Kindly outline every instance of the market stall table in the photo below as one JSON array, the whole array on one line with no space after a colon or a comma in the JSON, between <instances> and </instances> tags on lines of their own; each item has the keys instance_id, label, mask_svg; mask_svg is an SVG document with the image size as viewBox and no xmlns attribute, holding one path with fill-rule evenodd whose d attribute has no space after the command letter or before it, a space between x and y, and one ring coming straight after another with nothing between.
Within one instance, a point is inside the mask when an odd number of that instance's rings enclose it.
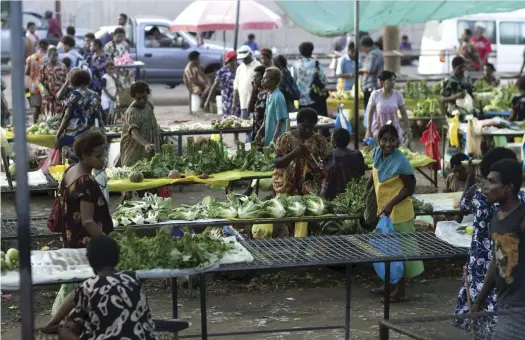
<instances>
[{"instance_id":1,"label":"market stall table","mask_svg":"<svg viewBox=\"0 0 525 340\"><path fill-rule=\"evenodd\" d=\"M209 268L199 273L200 280L201 334L180 336L180 338L199 337L206 340L210 336L228 336L264 333L271 333L335 329L345 329L345 339L350 339L351 264L366 264L383 262L387 264L385 274L385 289L384 320L389 319L390 307L389 299L390 291L390 263L398 261L452 259L465 257L466 253L464 249L453 247L437 239L432 233L423 233L407 233L313 237L248 240L239 243L253 257L253 261L231 264L221 265L217 268ZM268 270L285 270L295 268L334 266L344 265L346 269L345 325L340 325L284 329L257 331L251 330L247 331L223 333L208 333L207 314L206 273L237 272ZM75 267L65 271L70 278L66 280L58 280L56 275L48 276L44 279L39 278L38 274L47 270L40 271L37 266L33 268L33 275L34 285L49 285L80 282L91 274L85 270L78 270L78 262ZM173 317L178 319L177 277L189 275L183 271L173 270L167 270L162 273L154 273L148 270L138 276L145 278L172 278ZM9 283L2 279L2 290ZM67 257L66 264L72 258Z\"/></svg>"}]
</instances>

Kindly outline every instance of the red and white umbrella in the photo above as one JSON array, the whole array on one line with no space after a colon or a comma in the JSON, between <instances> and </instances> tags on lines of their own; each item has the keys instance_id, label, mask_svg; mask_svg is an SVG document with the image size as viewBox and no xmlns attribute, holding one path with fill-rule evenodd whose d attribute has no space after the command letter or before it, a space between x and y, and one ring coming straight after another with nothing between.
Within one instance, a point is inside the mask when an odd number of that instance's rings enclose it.
<instances>
[{"instance_id":1,"label":"red and white umbrella","mask_svg":"<svg viewBox=\"0 0 525 340\"><path fill-rule=\"evenodd\" d=\"M235 30L236 26L237 1L195 1L182 11L172 23L170 27L171 31L203 32L205 31L228 30ZM240 1L239 29L244 30L269 30L279 28L281 24L281 17L256 1Z\"/></svg>"}]
</instances>

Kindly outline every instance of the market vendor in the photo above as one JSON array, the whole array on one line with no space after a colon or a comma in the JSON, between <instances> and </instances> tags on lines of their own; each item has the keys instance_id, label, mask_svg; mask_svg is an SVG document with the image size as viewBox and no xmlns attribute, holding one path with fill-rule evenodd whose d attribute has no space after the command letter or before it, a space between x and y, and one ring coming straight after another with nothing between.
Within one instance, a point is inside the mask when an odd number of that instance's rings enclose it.
<instances>
[{"instance_id":1,"label":"market vendor","mask_svg":"<svg viewBox=\"0 0 525 340\"><path fill-rule=\"evenodd\" d=\"M444 193L458 192L462 192L465 188L467 178L467 174L466 167L462 166L462 162L468 160L468 157L463 153L457 153L451 157L450 161L450 165L452 169L452 173L447 176L445 186Z\"/></svg>"},{"instance_id":2,"label":"market vendor","mask_svg":"<svg viewBox=\"0 0 525 340\"><path fill-rule=\"evenodd\" d=\"M446 113L449 117L452 116L453 112L457 110L461 116L472 113L465 110L464 108L457 105L457 100L463 99L468 95L473 98L473 87L471 78L467 75L465 75L466 63L462 57L457 56L452 61L452 65L453 71L450 77L445 78L443 81L443 87L441 95L441 100L443 104L445 104Z\"/></svg>"},{"instance_id":3,"label":"market vendor","mask_svg":"<svg viewBox=\"0 0 525 340\"><path fill-rule=\"evenodd\" d=\"M416 182L414 171L406 156L399 149L400 137L396 128L393 124L388 124L381 127L378 133L379 146L374 149L373 160L373 168L371 180L375 188L378 216L384 215L389 216L396 232L406 233L415 232L414 219L414 208L410 196L414 193ZM408 301L407 296L407 280L419 275L424 271L423 261L404 262L404 269L403 278L399 281L390 297L390 303L396 303ZM383 287L371 290L375 294L384 295Z\"/></svg>"},{"instance_id":4,"label":"market vendor","mask_svg":"<svg viewBox=\"0 0 525 340\"><path fill-rule=\"evenodd\" d=\"M486 63L483 67L483 72L484 74L482 78L489 86L494 87L498 87L500 84L500 80L496 75L496 70L493 64L491 63Z\"/></svg>"},{"instance_id":5,"label":"market vendor","mask_svg":"<svg viewBox=\"0 0 525 340\"><path fill-rule=\"evenodd\" d=\"M120 151L120 162L121 166L134 166L139 160L150 159L157 151L160 152L161 142L160 130L154 112L154 107L148 100L151 91L147 83L143 81L135 81L130 88L130 95L134 100L124 114L121 136Z\"/></svg>"},{"instance_id":6,"label":"market vendor","mask_svg":"<svg viewBox=\"0 0 525 340\"><path fill-rule=\"evenodd\" d=\"M253 118L252 130L251 137L253 141L262 142L262 140L257 141L257 134L261 129L262 133L259 137L264 137L264 131L263 127L265 119L266 102L268 91L262 87L262 80L265 73L266 67L262 65L260 65L255 68L253 72L252 89L251 95L248 106L248 112Z\"/></svg>"},{"instance_id":7,"label":"market vendor","mask_svg":"<svg viewBox=\"0 0 525 340\"><path fill-rule=\"evenodd\" d=\"M333 199L339 194L345 192L347 184L353 180L358 180L364 176L366 169L365 161L363 155L360 151L350 150L348 146L350 142L351 136L348 130L342 128L338 128L333 131L331 140L334 150L327 160L324 169L328 171L328 175L324 182L322 194L326 199Z\"/></svg>"},{"instance_id":8,"label":"market vendor","mask_svg":"<svg viewBox=\"0 0 525 340\"><path fill-rule=\"evenodd\" d=\"M276 168L272 176L274 190L276 194L296 195L305 195L309 193L314 193L319 194L323 181L318 163L321 162L329 156L332 149L324 137L314 131L314 127L318 121L318 116L316 110L309 108L303 108L298 111L297 120L297 129L285 133L277 139L275 154L275 164Z\"/></svg>"},{"instance_id":9,"label":"market vendor","mask_svg":"<svg viewBox=\"0 0 525 340\"><path fill-rule=\"evenodd\" d=\"M521 94L512 98L511 105L511 116L509 117L509 121L521 121L525 120L525 75L523 75L518 78L516 85Z\"/></svg>"}]
</instances>

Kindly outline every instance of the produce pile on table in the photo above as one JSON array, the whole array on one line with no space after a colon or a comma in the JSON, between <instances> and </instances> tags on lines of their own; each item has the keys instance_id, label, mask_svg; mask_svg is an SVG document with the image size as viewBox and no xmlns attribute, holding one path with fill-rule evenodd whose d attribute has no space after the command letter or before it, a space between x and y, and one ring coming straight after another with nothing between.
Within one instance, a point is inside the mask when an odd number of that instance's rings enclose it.
<instances>
[{"instance_id":1,"label":"produce pile on table","mask_svg":"<svg viewBox=\"0 0 525 340\"><path fill-rule=\"evenodd\" d=\"M372 165L373 163L373 148L367 146L360 150L365 159L365 163L368 165ZM409 161L418 156L421 156L421 154L413 152L411 150L400 147L399 146L399 150L406 156Z\"/></svg>"},{"instance_id":2,"label":"produce pile on table","mask_svg":"<svg viewBox=\"0 0 525 340\"><path fill-rule=\"evenodd\" d=\"M178 208L172 209L172 203L171 198L161 198L154 195L148 195L141 199L134 201L126 201L119 205L112 217L114 226L121 226L151 224L174 220L192 221L200 219L234 219L279 218L288 217L319 216L328 212L328 203L322 198L312 194L304 196L279 196L266 201L259 200L256 195L246 196L229 193L225 201L217 201L211 197L206 197L196 205L182 205Z\"/></svg>"},{"instance_id":3,"label":"produce pile on table","mask_svg":"<svg viewBox=\"0 0 525 340\"><path fill-rule=\"evenodd\" d=\"M519 95L519 91L514 84L510 84L501 88L493 89L490 96L487 94L482 95L477 93L476 100L481 100L483 103L483 112L504 112L509 111L510 106L513 96Z\"/></svg>"},{"instance_id":4,"label":"produce pile on table","mask_svg":"<svg viewBox=\"0 0 525 340\"><path fill-rule=\"evenodd\" d=\"M353 180L348 183L346 187L346 191L336 196L333 200L329 202L331 212L337 214L362 215L364 213L366 204L365 201L365 186L369 179L368 177L363 177L358 180Z\"/></svg>"},{"instance_id":5,"label":"produce pile on table","mask_svg":"<svg viewBox=\"0 0 525 340\"><path fill-rule=\"evenodd\" d=\"M113 125L114 126L105 126L105 129L106 133L120 133L122 132L122 128L121 126L117 126Z\"/></svg>"},{"instance_id":6,"label":"produce pile on table","mask_svg":"<svg viewBox=\"0 0 525 340\"><path fill-rule=\"evenodd\" d=\"M16 269L19 268L19 253L17 249L13 248L11 248L5 254L2 250L0 253L0 263L1 271L11 271Z\"/></svg>"},{"instance_id":7,"label":"produce pile on table","mask_svg":"<svg viewBox=\"0 0 525 340\"><path fill-rule=\"evenodd\" d=\"M182 156L177 155L172 144L168 144L162 145L161 150L162 154L157 154L153 156L151 160L141 160L131 167L131 173L125 169L121 171L116 171L116 176L123 175L127 172L131 182L140 182L145 178L179 178L183 176L198 175L206 179L208 175L232 170L266 172L274 169L274 155L273 150L269 147L264 147L262 152L258 151L257 146L253 142L250 150L247 152L244 144L238 144L237 149L237 153L230 158L226 156L222 144L209 139L200 138L196 140L192 137L188 137L188 141L186 154ZM142 173L143 177L138 176L138 172Z\"/></svg>"},{"instance_id":8,"label":"produce pile on table","mask_svg":"<svg viewBox=\"0 0 525 340\"><path fill-rule=\"evenodd\" d=\"M28 135L55 135L59 127L60 123L60 116L41 116L36 124L31 125L26 131Z\"/></svg>"},{"instance_id":9,"label":"produce pile on table","mask_svg":"<svg viewBox=\"0 0 525 340\"><path fill-rule=\"evenodd\" d=\"M412 197L412 201L414 208L415 211L421 213L426 213L430 214L433 213L433 208L432 204L428 203L425 203L425 202L414 197Z\"/></svg>"},{"instance_id":10,"label":"produce pile on table","mask_svg":"<svg viewBox=\"0 0 525 340\"><path fill-rule=\"evenodd\" d=\"M428 86L426 81L407 81L405 87L401 91L405 99L417 99L438 98L441 96L442 88L442 83L440 82L430 87Z\"/></svg>"},{"instance_id":11,"label":"produce pile on table","mask_svg":"<svg viewBox=\"0 0 525 340\"><path fill-rule=\"evenodd\" d=\"M426 99L418 101L415 108L409 111L409 116L416 117L424 117L437 116L441 115L440 103L438 98L426 98Z\"/></svg>"},{"instance_id":12,"label":"produce pile on table","mask_svg":"<svg viewBox=\"0 0 525 340\"><path fill-rule=\"evenodd\" d=\"M193 123L184 123L169 127L169 131L178 131L182 132L187 131L194 131L217 130L224 130L236 128L247 128L252 127L253 123L252 120L246 120L233 116L229 116L221 120L215 120L210 123L203 123L199 122Z\"/></svg>"},{"instance_id":13,"label":"produce pile on table","mask_svg":"<svg viewBox=\"0 0 525 340\"><path fill-rule=\"evenodd\" d=\"M168 269L173 268L181 269L190 268L204 267L217 262L227 253L233 249L233 245L222 240L213 237L207 232L197 235L193 235L189 232L185 231L183 236L175 239L172 234L171 228L162 228L158 230L155 237L138 237L129 227L122 233L112 233L110 236L114 238L119 245L121 250L119 263L117 268L121 270L146 270L158 268Z\"/></svg>"}]
</instances>

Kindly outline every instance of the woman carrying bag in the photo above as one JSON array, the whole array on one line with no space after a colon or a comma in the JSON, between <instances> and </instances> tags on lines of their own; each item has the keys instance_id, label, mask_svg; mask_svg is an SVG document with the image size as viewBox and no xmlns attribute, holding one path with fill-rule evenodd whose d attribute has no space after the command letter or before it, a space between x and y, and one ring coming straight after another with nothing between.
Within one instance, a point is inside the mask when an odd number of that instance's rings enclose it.
<instances>
[{"instance_id":1,"label":"woman carrying bag","mask_svg":"<svg viewBox=\"0 0 525 340\"><path fill-rule=\"evenodd\" d=\"M397 129L390 123L381 127L378 133L379 146L374 149L373 164L373 170L371 180L374 184L377 202L378 212L378 216L382 215L389 216L396 232L402 233L411 232L415 232L414 221L414 209L410 196L414 193L416 181L413 168L408 160L398 148L400 139ZM395 290L390 297L390 303L396 303L408 301L406 290L407 280L421 274L424 270L423 261L411 261L404 263L404 270L403 277L399 282ZM375 294L384 294L383 288L371 290Z\"/></svg>"}]
</instances>

